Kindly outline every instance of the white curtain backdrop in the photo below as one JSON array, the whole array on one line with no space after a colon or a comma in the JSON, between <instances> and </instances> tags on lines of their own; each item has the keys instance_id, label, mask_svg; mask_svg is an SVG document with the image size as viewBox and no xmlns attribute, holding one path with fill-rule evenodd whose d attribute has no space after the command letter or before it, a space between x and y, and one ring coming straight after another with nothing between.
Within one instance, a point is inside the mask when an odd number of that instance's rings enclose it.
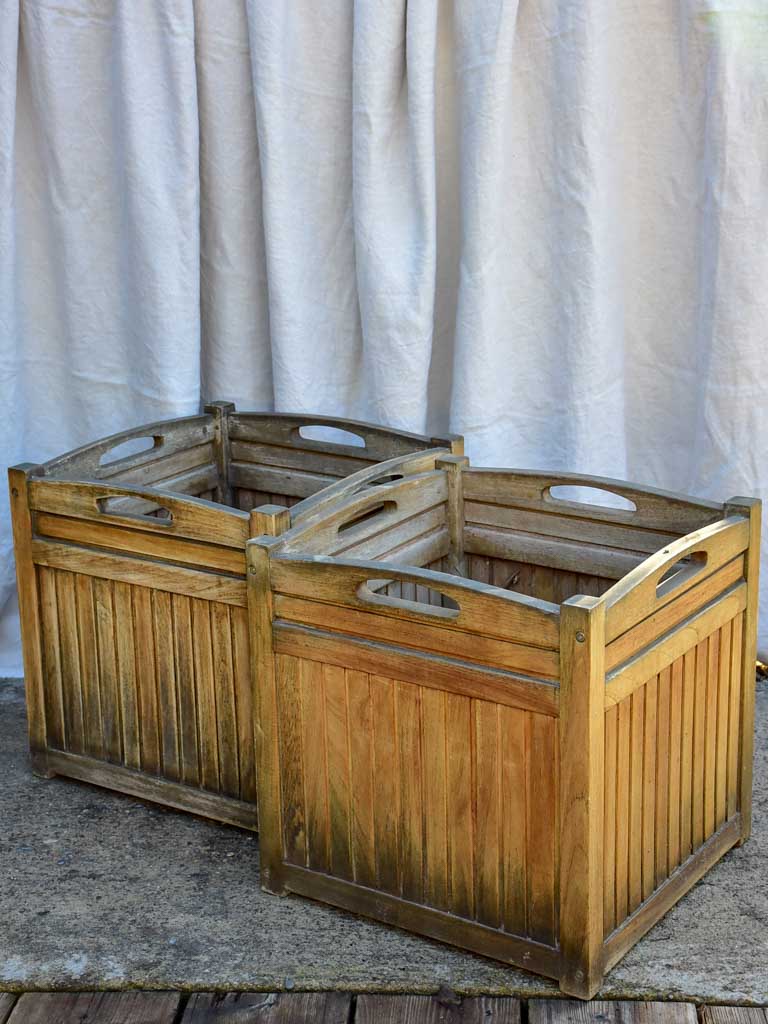
<instances>
[{"instance_id":1,"label":"white curtain backdrop","mask_svg":"<svg viewBox=\"0 0 768 1024\"><path fill-rule=\"evenodd\" d=\"M90 439L152 419L192 413L208 398L233 399L240 407L344 414L417 430L462 432L477 464L568 469L619 477L712 498L768 493L768 21L764 0L107 0L0 0L0 460L39 462ZM13 570L7 502L2 511L2 602L0 672L15 675L21 669L13 607ZM768 601L763 601L761 647L768 648Z\"/></svg>"}]
</instances>

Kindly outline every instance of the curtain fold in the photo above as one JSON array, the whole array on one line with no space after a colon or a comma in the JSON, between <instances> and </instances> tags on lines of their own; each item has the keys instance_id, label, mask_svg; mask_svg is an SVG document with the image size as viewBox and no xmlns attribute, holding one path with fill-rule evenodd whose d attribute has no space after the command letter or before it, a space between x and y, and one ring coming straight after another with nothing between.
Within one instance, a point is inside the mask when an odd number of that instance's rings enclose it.
<instances>
[{"instance_id":1,"label":"curtain fold","mask_svg":"<svg viewBox=\"0 0 768 1024\"><path fill-rule=\"evenodd\" d=\"M619 0L335 0L277 5L266 0L130 0L0 0L0 398L4 405L2 451L6 464L46 459L82 442L148 419L187 414L212 398L232 399L243 408L310 410L371 419L414 430L463 432L474 463L596 472L718 499L768 491L768 381L764 324L768 321L768 26L761 0ZM0 672L19 672L9 519L3 490ZM768 649L768 602L764 601L760 648Z\"/></svg>"}]
</instances>

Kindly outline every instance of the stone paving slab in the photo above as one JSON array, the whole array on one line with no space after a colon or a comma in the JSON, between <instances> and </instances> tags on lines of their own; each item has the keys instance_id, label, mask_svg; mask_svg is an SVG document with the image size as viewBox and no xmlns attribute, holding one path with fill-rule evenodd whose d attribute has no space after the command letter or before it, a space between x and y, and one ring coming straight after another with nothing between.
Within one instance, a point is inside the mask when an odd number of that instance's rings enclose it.
<instances>
[{"instance_id":1,"label":"stone paving slab","mask_svg":"<svg viewBox=\"0 0 768 1024\"><path fill-rule=\"evenodd\" d=\"M444 985L459 992L530 997L556 995L556 986L542 978L296 897L275 898L258 888L258 842L254 836L64 779L40 780L28 769L22 687L18 682L5 681L0 688L0 989L142 989L271 991L284 989L431 993ZM600 995L606 998L687 1000L717 1003L768 1003L768 689L763 681L758 688L754 837L743 848L733 850L607 977Z\"/></svg>"}]
</instances>

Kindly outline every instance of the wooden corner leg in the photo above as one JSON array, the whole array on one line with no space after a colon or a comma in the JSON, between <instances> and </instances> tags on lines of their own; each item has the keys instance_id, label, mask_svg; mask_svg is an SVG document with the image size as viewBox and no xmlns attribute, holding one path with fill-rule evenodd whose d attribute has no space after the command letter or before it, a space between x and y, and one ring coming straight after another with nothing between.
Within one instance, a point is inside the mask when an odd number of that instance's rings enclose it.
<instances>
[{"instance_id":1,"label":"wooden corner leg","mask_svg":"<svg viewBox=\"0 0 768 1024\"><path fill-rule=\"evenodd\" d=\"M262 889L274 895L284 895L286 891L283 880L283 837L278 750L278 700L274 650L272 640L273 600L270 573L270 551L278 542L277 536L290 526L289 510L273 506L264 506L251 512L251 527L261 531L261 535L246 544L248 617L251 653L251 680L254 714L254 740L259 819L260 881Z\"/></svg>"},{"instance_id":2,"label":"wooden corner leg","mask_svg":"<svg viewBox=\"0 0 768 1024\"><path fill-rule=\"evenodd\" d=\"M749 545L745 554L745 575L747 586L747 597L744 615L741 692L739 790L739 807L741 819L741 835L737 845L741 846L751 836L754 741L755 686L756 676L761 518L761 501L754 498L734 497L724 505L726 515L739 515L749 519Z\"/></svg>"},{"instance_id":3,"label":"wooden corner leg","mask_svg":"<svg viewBox=\"0 0 768 1024\"><path fill-rule=\"evenodd\" d=\"M31 757L31 769L34 776L43 779L49 779L54 777L57 773L49 767L47 752L32 752Z\"/></svg>"},{"instance_id":4,"label":"wooden corner leg","mask_svg":"<svg viewBox=\"0 0 768 1024\"><path fill-rule=\"evenodd\" d=\"M214 417L215 434L214 441L214 447L217 469L218 483L216 489L216 502L232 506L233 502L233 495L229 475L230 452L229 429L229 416L237 410L234 403L223 401L215 401L204 406L204 412Z\"/></svg>"},{"instance_id":5,"label":"wooden corner leg","mask_svg":"<svg viewBox=\"0 0 768 1024\"><path fill-rule=\"evenodd\" d=\"M578 596L567 600L561 607L560 756L560 940L562 962L560 984L563 992L584 999L592 998L602 983L604 970L603 941L603 803L604 777L604 692L605 606L598 598Z\"/></svg>"}]
</instances>

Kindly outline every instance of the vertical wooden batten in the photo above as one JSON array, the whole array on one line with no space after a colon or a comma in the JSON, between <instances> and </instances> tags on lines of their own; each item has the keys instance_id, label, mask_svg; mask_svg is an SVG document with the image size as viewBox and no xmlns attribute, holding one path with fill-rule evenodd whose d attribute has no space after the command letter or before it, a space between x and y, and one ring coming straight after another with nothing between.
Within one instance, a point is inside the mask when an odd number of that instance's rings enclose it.
<instances>
[{"instance_id":1,"label":"vertical wooden batten","mask_svg":"<svg viewBox=\"0 0 768 1024\"><path fill-rule=\"evenodd\" d=\"M742 666L740 724L739 807L741 818L741 835L739 846L751 836L753 763L754 751L754 719L758 606L759 598L760 539L761 531L761 503L758 498L734 497L724 504L724 511L727 516L737 515L747 518L749 523L749 545L745 554L744 573L747 585L747 595L742 634Z\"/></svg>"},{"instance_id":2,"label":"vertical wooden batten","mask_svg":"<svg viewBox=\"0 0 768 1024\"><path fill-rule=\"evenodd\" d=\"M601 985L603 973L603 857L604 770L605 604L593 597L575 596L562 603L560 617L560 763L562 767L560 783L560 941L563 967L560 983L563 992L590 999Z\"/></svg>"},{"instance_id":3,"label":"vertical wooden batten","mask_svg":"<svg viewBox=\"0 0 768 1024\"><path fill-rule=\"evenodd\" d=\"M219 481L216 490L216 501L226 505L233 505L233 499L229 476L230 447L229 434L229 416L237 410L234 403L223 401L215 401L204 406L204 412L214 416L214 450Z\"/></svg>"},{"instance_id":4,"label":"vertical wooden batten","mask_svg":"<svg viewBox=\"0 0 768 1024\"><path fill-rule=\"evenodd\" d=\"M260 837L260 878L262 888L274 894L284 894L281 869L283 849L283 838L278 757L276 676L272 637L273 599L270 577L270 551L280 535L290 528L291 517L289 508L273 505L264 505L252 510L250 517L251 540L246 545L248 619L249 625L251 680L254 714L254 742L259 804L264 809L259 819Z\"/></svg>"},{"instance_id":5,"label":"vertical wooden batten","mask_svg":"<svg viewBox=\"0 0 768 1024\"><path fill-rule=\"evenodd\" d=\"M31 463L23 463L8 469L10 505L11 509L23 658L29 737L33 771L46 778L54 774L48 767L45 707L45 688L40 611L37 589L37 575L32 553L32 516L28 499L28 481L41 467Z\"/></svg>"},{"instance_id":6,"label":"vertical wooden batten","mask_svg":"<svg viewBox=\"0 0 768 1024\"><path fill-rule=\"evenodd\" d=\"M463 472L469 465L469 459L462 455L443 456L435 462L435 469L446 471L448 497L447 508L447 516L450 541L449 570L452 574L464 577L467 575L467 565L464 550L464 521Z\"/></svg>"}]
</instances>

